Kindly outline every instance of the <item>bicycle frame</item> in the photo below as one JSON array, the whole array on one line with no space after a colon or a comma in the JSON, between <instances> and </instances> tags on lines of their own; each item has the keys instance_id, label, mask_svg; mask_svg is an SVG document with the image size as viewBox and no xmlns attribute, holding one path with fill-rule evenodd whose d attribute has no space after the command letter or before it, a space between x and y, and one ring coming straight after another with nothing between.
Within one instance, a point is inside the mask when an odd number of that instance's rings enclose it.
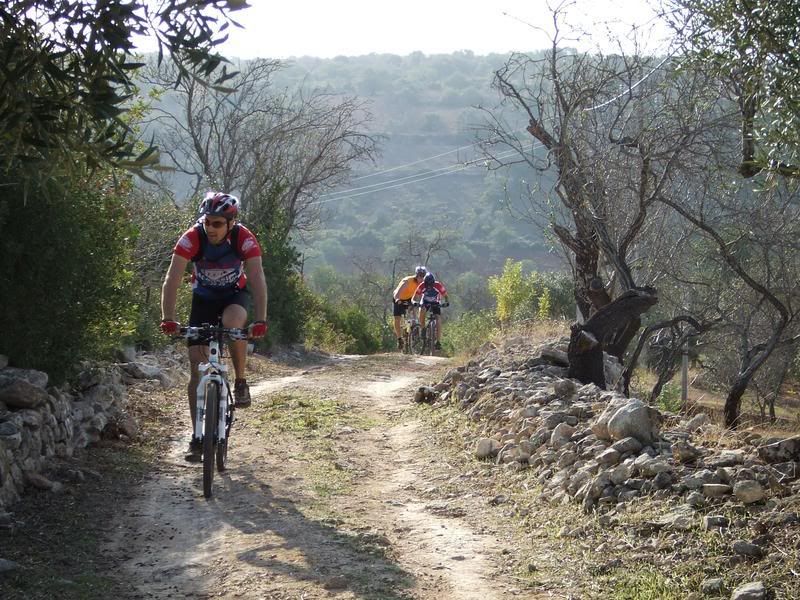
<instances>
[{"instance_id":1,"label":"bicycle frame","mask_svg":"<svg viewBox=\"0 0 800 600\"><path fill-rule=\"evenodd\" d=\"M198 369L201 375L197 389L197 399L194 432L195 439L200 439L204 437L204 422L206 410L206 391L209 384L219 385L220 393L219 397L220 401L218 413L217 434L217 441L225 441L227 434L226 420L232 401L229 384L227 380L228 366L222 362L223 336L227 335L232 339L246 339L246 335L243 330L233 329L223 329L215 326L203 325L182 328L182 336L188 339L196 339L207 337L209 344L209 360L198 365Z\"/></svg>"},{"instance_id":2,"label":"bicycle frame","mask_svg":"<svg viewBox=\"0 0 800 600\"><path fill-rule=\"evenodd\" d=\"M426 320L423 330L427 333L425 337L425 343L423 349L423 354L427 349L432 356L434 353L434 346L438 331L440 315L435 313L430 309L435 306L441 307L445 307L450 304L438 302L426 304L420 303L414 303L419 307L420 313L420 322L422 319L422 311L426 312L425 318Z\"/></svg>"},{"instance_id":3,"label":"bicycle frame","mask_svg":"<svg viewBox=\"0 0 800 600\"><path fill-rule=\"evenodd\" d=\"M221 345L219 340L215 338L209 341L209 361L202 363L197 367L202 375L198 384L197 393L197 401L196 420L194 426L194 434L197 439L201 439L203 435L206 404L206 387L211 383L219 385L220 391L217 429L217 439L221 441L226 439L227 432L226 421L230 399L230 390L227 377L228 366L221 362Z\"/></svg>"}]
</instances>

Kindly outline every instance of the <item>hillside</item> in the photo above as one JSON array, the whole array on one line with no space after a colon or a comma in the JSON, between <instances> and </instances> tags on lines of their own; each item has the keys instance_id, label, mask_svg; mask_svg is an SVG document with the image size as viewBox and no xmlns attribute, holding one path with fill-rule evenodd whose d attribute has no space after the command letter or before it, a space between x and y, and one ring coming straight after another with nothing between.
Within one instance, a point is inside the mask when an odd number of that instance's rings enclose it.
<instances>
[{"instance_id":1,"label":"hillside","mask_svg":"<svg viewBox=\"0 0 800 600\"><path fill-rule=\"evenodd\" d=\"M490 86L494 70L504 65L505 55L476 56L466 51L447 55L375 55L329 59L302 58L290 63L276 80L277 85L318 87L368 100L373 117L372 132L383 137L382 154L377 165L362 165L354 172L351 185L323 198L325 212L323 226L302 244L308 273L323 263L348 273L367 257L388 264L404 255L403 245L411 231L428 232L447 231L447 252L436 256L436 269L451 278L470 271L483 275L499 272L506 258L528 261L527 268L543 270L559 269L560 259L549 251L542 232L535 225L512 217L505 208L507 175L486 171L475 145L477 130L484 118L477 106L494 106L498 99Z\"/></svg>"}]
</instances>

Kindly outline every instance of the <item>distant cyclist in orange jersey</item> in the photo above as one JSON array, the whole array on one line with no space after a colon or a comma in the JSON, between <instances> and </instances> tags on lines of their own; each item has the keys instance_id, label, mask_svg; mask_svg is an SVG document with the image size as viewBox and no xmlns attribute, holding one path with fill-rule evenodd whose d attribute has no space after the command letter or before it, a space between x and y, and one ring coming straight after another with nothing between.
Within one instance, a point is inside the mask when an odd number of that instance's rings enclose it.
<instances>
[{"instance_id":1,"label":"distant cyclist in orange jersey","mask_svg":"<svg viewBox=\"0 0 800 600\"><path fill-rule=\"evenodd\" d=\"M409 306L415 291L419 285L424 279L427 273L426 267L418 265L415 269L415 274L405 277L400 281L393 294L393 309L394 329L396 334L398 349L403 350L402 323L402 318L405 314Z\"/></svg>"}]
</instances>

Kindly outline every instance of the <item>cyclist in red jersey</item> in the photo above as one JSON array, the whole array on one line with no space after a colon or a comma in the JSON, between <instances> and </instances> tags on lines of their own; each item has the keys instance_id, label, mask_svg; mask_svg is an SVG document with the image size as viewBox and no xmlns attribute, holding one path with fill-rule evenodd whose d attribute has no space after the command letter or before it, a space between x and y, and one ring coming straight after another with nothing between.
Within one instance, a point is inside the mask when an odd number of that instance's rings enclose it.
<instances>
[{"instance_id":1,"label":"cyclist in red jersey","mask_svg":"<svg viewBox=\"0 0 800 600\"><path fill-rule=\"evenodd\" d=\"M177 333L180 327L175 314L177 291L187 266L192 263L192 299L189 326L198 326L204 323L216 324L220 318L224 327L245 328L252 293L253 309L256 319L248 326L250 338L261 338L267 334L267 287L262 266L261 249L253 233L238 222L239 200L234 196L221 192L208 192L200 205L198 222L180 237L174 248L171 262L162 287L161 304L162 315L161 330L168 335ZM236 407L247 407L252 402L245 376L247 341L241 340L229 343L229 350L235 373L234 398ZM197 390L199 379L198 365L208 359L208 344L203 341L191 339L188 343L191 368L188 394L191 422L195 421ZM186 459L195 462L202 456L199 440L192 438Z\"/></svg>"}]
</instances>

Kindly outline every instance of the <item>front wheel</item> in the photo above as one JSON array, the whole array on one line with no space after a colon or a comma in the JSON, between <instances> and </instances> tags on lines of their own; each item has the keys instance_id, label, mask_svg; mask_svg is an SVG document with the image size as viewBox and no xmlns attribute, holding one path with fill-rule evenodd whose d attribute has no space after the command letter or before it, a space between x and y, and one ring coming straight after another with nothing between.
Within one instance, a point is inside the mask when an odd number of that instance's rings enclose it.
<instances>
[{"instance_id":1,"label":"front wheel","mask_svg":"<svg viewBox=\"0 0 800 600\"><path fill-rule=\"evenodd\" d=\"M220 385L216 383L210 383L206 389L206 408L204 418L203 443L203 487L204 497L209 498L212 494L212 488L214 473L217 444L216 443L216 431L218 418Z\"/></svg>"},{"instance_id":2,"label":"front wheel","mask_svg":"<svg viewBox=\"0 0 800 600\"><path fill-rule=\"evenodd\" d=\"M412 354L421 354L423 350L422 344L423 344L420 334L420 330L419 326L415 326L412 330L410 334L410 348L409 352Z\"/></svg>"},{"instance_id":3,"label":"front wheel","mask_svg":"<svg viewBox=\"0 0 800 600\"><path fill-rule=\"evenodd\" d=\"M427 326L428 330L428 348L430 356L435 356L436 329L436 323L435 319L430 319Z\"/></svg>"}]
</instances>

